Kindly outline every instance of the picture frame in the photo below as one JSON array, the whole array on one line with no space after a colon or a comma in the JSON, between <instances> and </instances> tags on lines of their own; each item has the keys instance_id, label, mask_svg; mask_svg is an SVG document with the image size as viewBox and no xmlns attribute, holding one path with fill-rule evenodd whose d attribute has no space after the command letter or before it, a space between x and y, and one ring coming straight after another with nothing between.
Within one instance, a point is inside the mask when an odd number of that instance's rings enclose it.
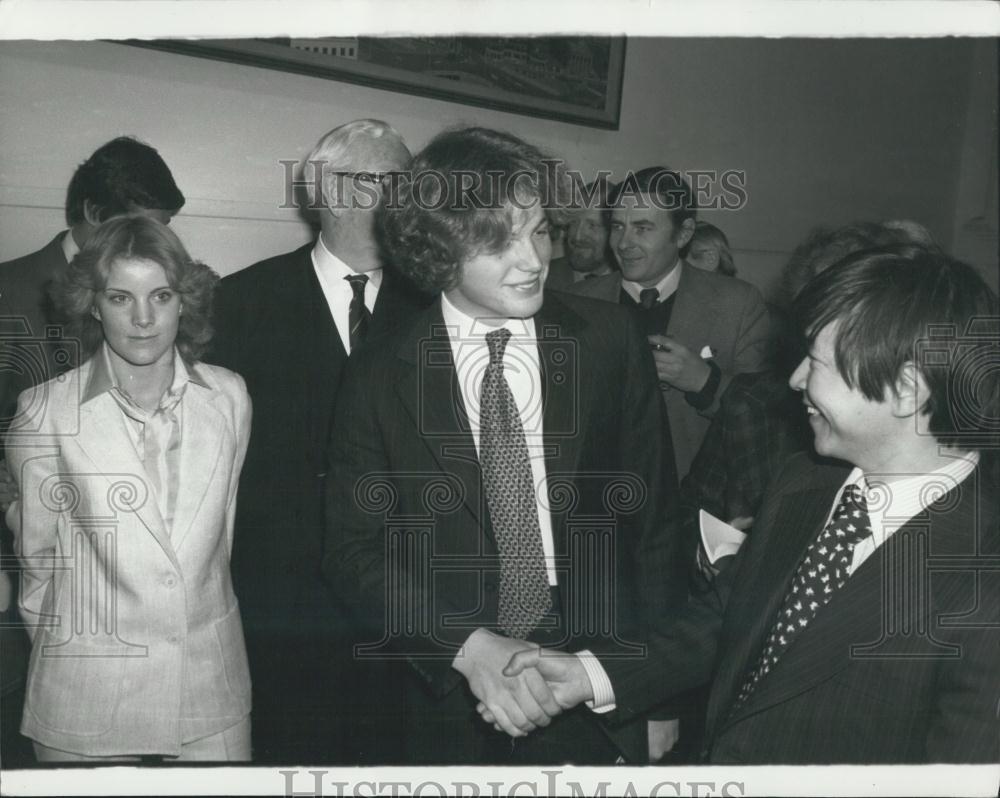
<instances>
[{"instance_id":1,"label":"picture frame","mask_svg":"<svg viewBox=\"0 0 1000 798\"><path fill-rule=\"evenodd\" d=\"M625 37L563 36L521 37L337 37L306 39L127 40L125 44L313 76L464 104L612 130L619 127L626 44Z\"/></svg>"}]
</instances>

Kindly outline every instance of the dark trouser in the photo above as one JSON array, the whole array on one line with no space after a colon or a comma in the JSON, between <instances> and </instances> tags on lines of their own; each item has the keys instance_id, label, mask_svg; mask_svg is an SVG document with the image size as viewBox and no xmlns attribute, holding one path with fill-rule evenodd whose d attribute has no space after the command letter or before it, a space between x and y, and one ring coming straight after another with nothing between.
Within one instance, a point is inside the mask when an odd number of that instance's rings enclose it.
<instances>
[{"instance_id":1,"label":"dark trouser","mask_svg":"<svg viewBox=\"0 0 1000 798\"><path fill-rule=\"evenodd\" d=\"M0 696L0 767L7 769L23 768L34 764L35 760L31 741L19 733L23 709L25 690L23 685Z\"/></svg>"},{"instance_id":2,"label":"dark trouser","mask_svg":"<svg viewBox=\"0 0 1000 798\"><path fill-rule=\"evenodd\" d=\"M247 642L253 688L252 733L254 763L274 765L367 765L375 759L398 756L390 735L384 738L379 733L386 723L394 722L399 700L393 700L395 685L385 683L383 663L360 667L353 660L350 643L346 639L316 634L255 634L248 632Z\"/></svg>"}]
</instances>

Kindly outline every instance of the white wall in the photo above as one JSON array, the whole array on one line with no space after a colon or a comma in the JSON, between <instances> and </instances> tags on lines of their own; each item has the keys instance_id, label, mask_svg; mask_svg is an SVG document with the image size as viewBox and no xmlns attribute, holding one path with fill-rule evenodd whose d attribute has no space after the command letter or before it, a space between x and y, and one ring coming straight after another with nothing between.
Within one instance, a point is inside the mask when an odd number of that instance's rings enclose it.
<instances>
[{"instance_id":1,"label":"white wall","mask_svg":"<svg viewBox=\"0 0 1000 798\"><path fill-rule=\"evenodd\" d=\"M663 163L682 169L746 169L749 203L739 212L704 214L730 234L741 275L768 289L788 252L816 224L840 224L856 219L914 218L928 226L946 247L956 229L956 196L997 165L986 145L965 133L983 115L968 104L995 76L974 70L974 41L749 40L633 38L628 41L621 129L606 131L279 72L102 42L0 42L0 260L42 246L61 226L65 188L76 165L106 139L128 132L157 146L189 201L174 223L192 252L224 274L307 241L310 232L293 210L280 210L286 192L280 159L302 158L324 131L353 118L372 115L393 123L416 150L444 125L468 122L507 129L541 145L583 170L623 170Z\"/></svg>"}]
</instances>

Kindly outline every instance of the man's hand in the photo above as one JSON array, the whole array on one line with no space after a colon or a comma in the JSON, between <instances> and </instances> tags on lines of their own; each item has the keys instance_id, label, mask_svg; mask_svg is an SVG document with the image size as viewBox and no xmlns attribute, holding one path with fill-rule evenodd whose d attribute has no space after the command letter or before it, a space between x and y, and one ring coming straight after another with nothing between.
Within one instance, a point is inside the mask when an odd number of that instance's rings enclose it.
<instances>
[{"instance_id":1,"label":"man's hand","mask_svg":"<svg viewBox=\"0 0 1000 798\"><path fill-rule=\"evenodd\" d=\"M578 656L572 653L543 648L536 648L515 654L504 669L503 674L510 677L517 676L533 669L544 679L559 706L563 710L569 709L594 698L592 685L585 669Z\"/></svg>"},{"instance_id":2,"label":"man's hand","mask_svg":"<svg viewBox=\"0 0 1000 798\"><path fill-rule=\"evenodd\" d=\"M649 335L648 340L653 349L653 355L659 381L681 391L697 393L704 387L711 373L711 367L700 357L674 338L664 335Z\"/></svg>"},{"instance_id":3,"label":"man's hand","mask_svg":"<svg viewBox=\"0 0 1000 798\"><path fill-rule=\"evenodd\" d=\"M667 753L671 751L679 738L680 723L678 718L668 720L651 720L647 722L648 746L649 763L656 763Z\"/></svg>"},{"instance_id":4,"label":"man's hand","mask_svg":"<svg viewBox=\"0 0 1000 798\"><path fill-rule=\"evenodd\" d=\"M530 652L538 649L534 644L497 635L481 627L471 634L452 664L466 679L473 693L479 701L480 714L490 713L488 721L514 738L523 736L540 726L547 726L553 717L561 712L561 708L541 675L535 670L502 675L501 670L519 652Z\"/></svg>"},{"instance_id":5,"label":"man's hand","mask_svg":"<svg viewBox=\"0 0 1000 798\"><path fill-rule=\"evenodd\" d=\"M507 677L518 677L535 674L542 678L553 696L560 711L572 708L581 703L593 699L593 689L586 671L579 658L576 654L541 648L536 646L521 651L513 655L502 673ZM497 730L507 731L500 722L499 718L481 701L477 706L477 710L486 722L492 723Z\"/></svg>"}]
</instances>

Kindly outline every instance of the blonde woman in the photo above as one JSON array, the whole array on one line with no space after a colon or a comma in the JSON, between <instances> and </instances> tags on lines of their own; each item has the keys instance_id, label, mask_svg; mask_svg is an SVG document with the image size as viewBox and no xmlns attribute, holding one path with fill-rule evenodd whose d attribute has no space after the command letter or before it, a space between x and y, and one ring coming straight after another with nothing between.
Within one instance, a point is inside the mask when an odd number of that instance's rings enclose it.
<instances>
[{"instance_id":1,"label":"blonde woman","mask_svg":"<svg viewBox=\"0 0 1000 798\"><path fill-rule=\"evenodd\" d=\"M229 570L236 488L248 441L251 407L241 376L197 361L210 337L209 310L217 277L206 265L193 261L171 229L148 218L127 215L102 224L79 253L53 295L80 344L82 366L22 394L7 442L7 459L21 495L6 513L24 571L20 604L33 643L21 732L33 740L38 761L118 761L154 757L169 760L249 760L250 686L242 628Z\"/></svg>"}]
</instances>

